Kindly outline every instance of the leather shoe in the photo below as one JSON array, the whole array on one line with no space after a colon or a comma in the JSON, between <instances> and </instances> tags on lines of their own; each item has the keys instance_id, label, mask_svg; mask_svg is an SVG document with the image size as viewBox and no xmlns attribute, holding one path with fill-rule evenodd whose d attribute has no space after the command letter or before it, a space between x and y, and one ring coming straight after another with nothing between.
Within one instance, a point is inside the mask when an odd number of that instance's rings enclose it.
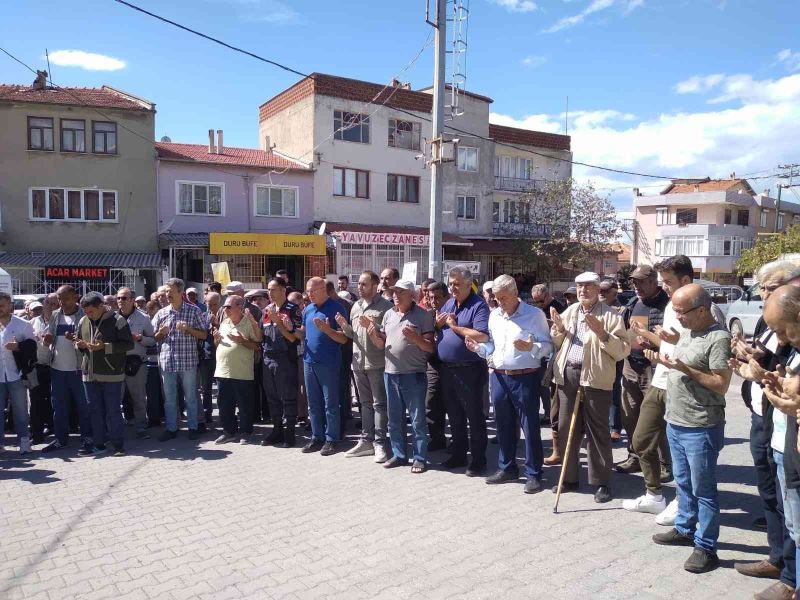
<instances>
[{"instance_id":1,"label":"leather shoe","mask_svg":"<svg viewBox=\"0 0 800 600\"><path fill-rule=\"evenodd\" d=\"M455 469L460 468L466 466L467 462L466 459L460 459L452 456L441 463L441 466L446 469Z\"/></svg>"},{"instance_id":2,"label":"leather shoe","mask_svg":"<svg viewBox=\"0 0 800 600\"><path fill-rule=\"evenodd\" d=\"M518 480L518 473L501 470L497 470L494 474L486 478L485 483L490 485L495 484L499 484L511 482Z\"/></svg>"},{"instance_id":3,"label":"leather shoe","mask_svg":"<svg viewBox=\"0 0 800 600\"><path fill-rule=\"evenodd\" d=\"M608 502L613 498L608 487L609 486L601 485L597 489L594 495L594 501L597 503L604 503Z\"/></svg>"},{"instance_id":4,"label":"leather shoe","mask_svg":"<svg viewBox=\"0 0 800 600\"><path fill-rule=\"evenodd\" d=\"M781 569L766 560L762 560L757 562L740 562L734 563L735 570L741 574L750 577L776 579L780 578Z\"/></svg>"},{"instance_id":5,"label":"leather shoe","mask_svg":"<svg viewBox=\"0 0 800 600\"><path fill-rule=\"evenodd\" d=\"M578 482L568 482L564 481L562 485L562 494L569 492L575 492L579 490L579 486ZM554 485L551 491L555 494L558 490L558 485Z\"/></svg>"},{"instance_id":6,"label":"leather shoe","mask_svg":"<svg viewBox=\"0 0 800 600\"><path fill-rule=\"evenodd\" d=\"M540 480L533 477L529 477L526 481L524 488L524 493L529 494L534 494L540 492L543 488Z\"/></svg>"},{"instance_id":7,"label":"leather shoe","mask_svg":"<svg viewBox=\"0 0 800 600\"><path fill-rule=\"evenodd\" d=\"M755 600L792 600L794 590L789 586L784 583L779 581L754 596Z\"/></svg>"},{"instance_id":8,"label":"leather shoe","mask_svg":"<svg viewBox=\"0 0 800 600\"><path fill-rule=\"evenodd\" d=\"M486 463L479 464L471 463L466 470L466 475L469 477L478 477L484 475L486 470Z\"/></svg>"}]
</instances>

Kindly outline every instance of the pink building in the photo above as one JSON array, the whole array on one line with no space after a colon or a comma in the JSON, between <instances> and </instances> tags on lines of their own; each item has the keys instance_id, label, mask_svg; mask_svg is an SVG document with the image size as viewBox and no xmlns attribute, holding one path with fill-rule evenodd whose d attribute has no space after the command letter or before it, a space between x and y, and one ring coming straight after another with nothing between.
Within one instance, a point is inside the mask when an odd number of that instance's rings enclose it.
<instances>
[{"instance_id":1,"label":"pink building","mask_svg":"<svg viewBox=\"0 0 800 600\"><path fill-rule=\"evenodd\" d=\"M311 245L316 248L317 255L303 255L306 238L296 237L308 235L313 222L313 172L309 166L274 153L255 149L224 147L220 130L216 144L211 131L208 145L161 142L155 144L157 153L158 225L159 243L172 275L197 283L212 279L211 263L228 262L231 279L243 281L248 288L265 287L265 278L279 269L288 269L291 282L297 285L310 275L324 274L324 250L319 257L319 248L324 248L324 237L316 236ZM247 238L258 253L211 254L210 236L213 232L235 240L234 234L251 234ZM292 254L265 253L267 247L293 247Z\"/></svg>"}]
</instances>

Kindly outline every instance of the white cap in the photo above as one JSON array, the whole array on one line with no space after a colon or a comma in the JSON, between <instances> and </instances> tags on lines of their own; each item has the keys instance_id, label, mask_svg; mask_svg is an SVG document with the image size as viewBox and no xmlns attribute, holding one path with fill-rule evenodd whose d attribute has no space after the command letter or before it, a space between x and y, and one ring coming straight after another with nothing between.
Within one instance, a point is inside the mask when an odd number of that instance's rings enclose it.
<instances>
[{"instance_id":1,"label":"white cap","mask_svg":"<svg viewBox=\"0 0 800 600\"><path fill-rule=\"evenodd\" d=\"M186 294L193 293L198 294L198 290L196 288L192 287L186 289Z\"/></svg>"},{"instance_id":2,"label":"white cap","mask_svg":"<svg viewBox=\"0 0 800 600\"><path fill-rule=\"evenodd\" d=\"M416 287L414 283L408 280L398 280L390 289L401 289L412 292L415 291Z\"/></svg>"},{"instance_id":3,"label":"white cap","mask_svg":"<svg viewBox=\"0 0 800 600\"><path fill-rule=\"evenodd\" d=\"M33 310L39 308L43 308L43 304L38 301L32 301L28 306L28 310Z\"/></svg>"},{"instance_id":4,"label":"white cap","mask_svg":"<svg viewBox=\"0 0 800 600\"><path fill-rule=\"evenodd\" d=\"M143 296L138 296L135 298L135 302L144 301L146 302L148 300Z\"/></svg>"},{"instance_id":5,"label":"white cap","mask_svg":"<svg viewBox=\"0 0 800 600\"><path fill-rule=\"evenodd\" d=\"M237 292L244 291L244 284L239 281L232 281L226 285L226 290L230 292Z\"/></svg>"},{"instance_id":6,"label":"white cap","mask_svg":"<svg viewBox=\"0 0 800 600\"><path fill-rule=\"evenodd\" d=\"M483 284L482 288L484 292L491 291L493 285L493 281L487 281Z\"/></svg>"},{"instance_id":7,"label":"white cap","mask_svg":"<svg viewBox=\"0 0 800 600\"><path fill-rule=\"evenodd\" d=\"M575 284L599 284L600 280L600 276L594 272L585 272L578 275L575 279Z\"/></svg>"}]
</instances>

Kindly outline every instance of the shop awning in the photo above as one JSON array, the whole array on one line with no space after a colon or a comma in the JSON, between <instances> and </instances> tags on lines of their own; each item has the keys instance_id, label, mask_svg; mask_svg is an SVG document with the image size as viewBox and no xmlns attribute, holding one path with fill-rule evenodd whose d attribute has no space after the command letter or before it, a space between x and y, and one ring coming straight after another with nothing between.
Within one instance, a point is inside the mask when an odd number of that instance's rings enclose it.
<instances>
[{"instance_id":1,"label":"shop awning","mask_svg":"<svg viewBox=\"0 0 800 600\"><path fill-rule=\"evenodd\" d=\"M345 238L348 233L359 234L352 241L356 243L366 243L399 244L404 245L409 244L408 239L418 238L410 245L428 245L429 228L347 223L335 223L327 222L325 232L329 235L341 238L345 241L351 241ZM443 233L443 245L462 246L468 247L472 245L471 240L449 233ZM323 222L315 222L315 227L318 231Z\"/></svg>"},{"instance_id":2,"label":"shop awning","mask_svg":"<svg viewBox=\"0 0 800 600\"><path fill-rule=\"evenodd\" d=\"M66 252L34 252L30 253L12 252L0 253L0 266L21 267L43 267L56 265L65 266L100 267L144 269L162 269L163 262L160 253L88 253Z\"/></svg>"},{"instance_id":3,"label":"shop awning","mask_svg":"<svg viewBox=\"0 0 800 600\"><path fill-rule=\"evenodd\" d=\"M170 233L163 233L159 235L159 247L163 249L172 247L189 248L209 248L209 235L207 232L187 233Z\"/></svg>"}]
</instances>

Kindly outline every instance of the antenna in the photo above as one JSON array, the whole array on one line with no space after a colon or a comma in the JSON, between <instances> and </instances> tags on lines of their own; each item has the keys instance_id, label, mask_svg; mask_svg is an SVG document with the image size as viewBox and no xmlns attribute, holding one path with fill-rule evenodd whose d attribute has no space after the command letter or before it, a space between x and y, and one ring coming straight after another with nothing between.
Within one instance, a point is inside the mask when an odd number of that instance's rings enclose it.
<instances>
[{"instance_id":1,"label":"antenna","mask_svg":"<svg viewBox=\"0 0 800 600\"><path fill-rule=\"evenodd\" d=\"M450 43L452 49L446 52L451 57L450 90L450 102L444 107L448 110L446 119L450 120L463 114L464 110L460 106L459 97L466 87L466 60L468 44L469 0L447 0L447 4L452 4L452 17L446 20L452 24L452 39Z\"/></svg>"},{"instance_id":2,"label":"antenna","mask_svg":"<svg viewBox=\"0 0 800 600\"><path fill-rule=\"evenodd\" d=\"M47 64L47 70L51 83L52 81L52 73L50 64L49 59L49 53L47 49L45 49Z\"/></svg>"}]
</instances>

